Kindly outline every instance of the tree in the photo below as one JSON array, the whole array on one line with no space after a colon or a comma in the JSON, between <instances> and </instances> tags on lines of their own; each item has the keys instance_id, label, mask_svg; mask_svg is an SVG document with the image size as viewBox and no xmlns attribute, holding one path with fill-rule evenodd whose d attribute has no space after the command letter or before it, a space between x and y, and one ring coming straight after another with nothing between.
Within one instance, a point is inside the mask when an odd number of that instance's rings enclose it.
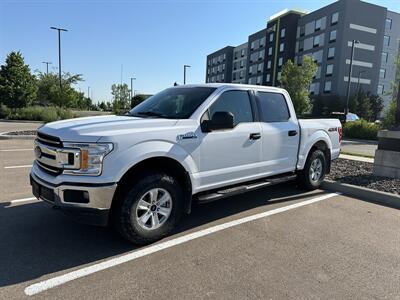
<instances>
[{"instance_id":1,"label":"tree","mask_svg":"<svg viewBox=\"0 0 400 300\"><path fill-rule=\"evenodd\" d=\"M129 109L130 105L130 100L129 102L130 96L130 91L127 84L113 84L111 88L112 90L113 101L113 105L114 111L118 112L121 111L125 111Z\"/></svg>"},{"instance_id":2,"label":"tree","mask_svg":"<svg viewBox=\"0 0 400 300\"><path fill-rule=\"evenodd\" d=\"M312 58L308 56L304 56L302 65L300 66L296 65L290 60L285 63L282 69L281 78L281 86L287 90L291 96L295 109L298 114L302 114L307 111L310 107L309 91L309 87L312 82L314 74L316 73L317 67Z\"/></svg>"},{"instance_id":3,"label":"tree","mask_svg":"<svg viewBox=\"0 0 400 300\"><path fill-rule=\"evenodd\" d=\"M383 99L379 96L377 95L369 94L369 98L371 109L371 121L376 121L378 118L384 107L384 103Z\"/></svg>"},{"instance_id":4,"label":"tree","mask_svg":"<svg viewBox=\"0 0 400 300\"><path fill-rule=\"evenodd\" d=\"M141 94L137 94L139 95L136 95L132 98L131 103L131 108L133 108L148 98L147 96Z\"/></svg>"},{"instance_id":5,"label":"tree","mask_svg":"<svg viewBox=\"0 0 400 300\"><path fill-rule=\"evenodd\" d=\"M317 94L319 95L312 96L311 102L312 106L312 115L315 117L328 117L333 112L342 112L344 109L344 103L340 96L333 94L329 95L325 95Z\"/></svg>"},{"instance_id":6,"label":"tree","mask_svg":"<svg viewBox=\"0 0 400 300\"><path fill-rule=\"evenodd\" d=\"M84 97L84 93L78 91L72 86L83 80L81 74L76 74L64 73L62 76L62 91L60 91L58 74L52 73L47 74L45 73L39 72L37 81L38 89L37 98L36 102L41 105L53 105L63 107L75 108L84 109L88 109L92 104L90 99Z\"/></svg>"},{"instance_id":7,"label":"tree","mask_svg":"<svg viewBox=\"0 0 400 300\"><path fill-rule=\"evenodd\" d=\"M24 59L21 53L13 51L7 57L4 65L1 66L0 71L0 102L11 108L16 108L25 107L32 104L36 97L37 88L35 78L35 76L31 74L29 66L25 64Z\"/></svg>"},{"instance_id":8,"label":"tree","mask_svg":"<svg viewBox=\"0 0 400 300\"><path fill-rule=\"evenodd\" d=\"M99 107L102 111L106 111L107 110L107 106L105 102L103 101L99 104Z\"/></svg>"},{"instance_id":9,"label":"tree","mask_svg":"<svg viewBox=\"0 0 400 300\"><path fill-rule=\"evenodd\" d=\"M390 129L395 123L395 118L397 103L396 99L393 99L390 103L389 107L385 110L383 122L383 127L386 129Z\"/></svg>"}]
</instances>

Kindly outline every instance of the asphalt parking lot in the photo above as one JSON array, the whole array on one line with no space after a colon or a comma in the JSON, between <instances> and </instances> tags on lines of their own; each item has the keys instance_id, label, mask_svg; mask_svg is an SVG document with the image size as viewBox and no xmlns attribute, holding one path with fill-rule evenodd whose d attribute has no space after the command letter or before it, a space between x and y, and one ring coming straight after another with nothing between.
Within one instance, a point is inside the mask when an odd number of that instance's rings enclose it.
<instances>
[{"instance_id":1,"label":"asphalt parking lot","mask_svg":"<svg viewBox=\"0 0 400 300\"><path fill-rule=\"evenodd\" d=\"M376 298L400 299L400 210L318 190L309 194L297 189L291 184L277 186L195 207L192 214L184 219L173 235L151 246L138 248L123 241L109 229L88 226L75 223L46 204L32 199L28 177L33 158L32 141L22 140L0 140L0 299L46 298L81 299L153 299L157 298L194 299L319 299Z\"/></svg>"}]
</instances>

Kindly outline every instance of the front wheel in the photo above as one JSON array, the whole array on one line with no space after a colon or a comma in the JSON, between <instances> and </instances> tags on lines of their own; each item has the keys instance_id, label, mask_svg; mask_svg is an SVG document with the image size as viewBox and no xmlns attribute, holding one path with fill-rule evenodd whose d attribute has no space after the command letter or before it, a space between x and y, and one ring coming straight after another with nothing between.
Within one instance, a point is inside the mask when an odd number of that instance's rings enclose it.
<instances>
[{"instance_id":1,"label":"front wheel","mask_svg":"<svg viewBox=\"0 0 400 300\"><path fill-rule=\"evenodd\" d=\"M177 224L183 212L183 203L184 199L182 190L175 178L163 173L156 173L145 176L131 187L126 189L115 220L115 224L118 231L124 238L133 243L141 245L150 243L158 240L169 234Z\"/></svg>"},{"instance_id":2,"label":"front wheel","mask_svg":"<svg viewBox=\"0 0 400 300\"><path fill-rule=\"evenodd\" d=\"M324 179L326 172L326 161L325 154L320 150L315 150L309 155L304 168L299 174L299 178L300 184L304 187L309 190L314 190L320 187L322 182Z\"/></svg>"}]
</instances>

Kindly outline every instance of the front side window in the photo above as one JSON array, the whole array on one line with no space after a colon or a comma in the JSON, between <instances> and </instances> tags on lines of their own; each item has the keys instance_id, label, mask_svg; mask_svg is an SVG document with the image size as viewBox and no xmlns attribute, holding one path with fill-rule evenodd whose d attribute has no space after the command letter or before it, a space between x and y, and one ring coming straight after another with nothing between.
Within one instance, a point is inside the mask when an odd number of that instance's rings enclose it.
<instances>
[{"instance_id":1,"label":"front side window","mask_svg":"<svg viewBox=\"0 0 400 300\"><path fill-rule=\"evenodd\" d=\"M247 91L226 91L213 103L209 109L209 116L212 117L215 112L229 112L233 114L234 120L234 125L244 122L253 122L253 118L251 106L249 96Z\"/></svg>"},{"instance_id":2,"label":"front side window","mask_svg":"<svg viewBox=\"0 0 400 300\"><path fill-rule=\"evenodd\" d=\"M260 109L260 117L262 122L286 122L289 120L290 116L286 101L283 95L278 93L262 92L257 92L257 98L258 106Z\"/></svg>"},{"instance_id":3,"label":"front side window","mask_svg":"<svg viewBox=\"0 0 400 300\"><path fill-rule=\"evenodd\" d=\"M185 88L177 87L164 90L150 97L140 104L132 109L128 114L132 116L155 118L153 117L176 119L188 119L195 111L217 88L203 87L197 87Z\"/></svg>"}]
</instances>

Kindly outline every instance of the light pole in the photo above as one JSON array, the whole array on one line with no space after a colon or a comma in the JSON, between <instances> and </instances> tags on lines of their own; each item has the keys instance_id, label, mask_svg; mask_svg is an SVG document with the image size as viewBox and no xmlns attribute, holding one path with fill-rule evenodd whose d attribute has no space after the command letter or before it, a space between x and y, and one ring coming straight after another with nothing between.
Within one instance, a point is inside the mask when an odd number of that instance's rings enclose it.
<instances>
[{"instance_id":1,"label":"light pole","mask_svg":"<svg viewBox=\"0 0 400 300\"><path fill-rule=\"evenodd\" d=\"M130 78L131 82L131 98L132 100L134 96L133 85L133 80L136 80L136 78L132 77Z\"/></svg>"},{"instance_id":2,"label":"light pole","mask_svg":"<svg viewBox=\"0 0 400 300\"><path fill-rule=\"evenodd\" d=\"M397 91L397 107L395 117L395 124L393 129L391 130L400 131L400 82L399 80Z\"/></svg>"},{"instance_id":3,"label":"light pole","mask_svg":"<svg viewBox=\"0 0 400 300\"><path fill-rule=\"evenodd\" d=\"M87 98L90 99L90 86L88 86Z\"/></svg>"},{"instance_id":4,"label":"light pole","mask_svg":"<svg viewBox=\"0 0 400 300\"><path fill-rule=\"evenodd\" d=\"M353 64L354 54L355 44L361 43L357 40L353 40L352 42L351 55L349 71L348 80L347 94L345 112L345 116L346 118L349 111L349 101L350 95L351 79Z\"/></svg>"},{"instance_id":5,"label":"light pole","mask_svg":"<svg viewBox=\"0 0 400 300\"><path fill-rule=\"evenodd\" d=\"M184 65L184 84L186 84L186 68L190 68L192 66L188 65Z\"/></svg>"},{"instance_id":6,"label":"light pole","mask_svg":"<svg viewBox=\"0 0 400 300\"><path fill-rule=\"evenodd\" d=\"M59 79L60 91L62 91L62 86L61 69L61 31L63 31L67 32L68 30L66 29L54 27L50 27L50 29L57 30L58 32L58 41L59 59Z\"/></svg>"},{"instance_id":7,"label":"light pole","mask_svg":"<svg viewBox=\"0 0 400 300\"><path fill-rule=\"evenodd\" d=\"M46 64L46 75L48 75L48 70L49 64L53 64L50 62L48 62L46 61L41 63Z\"/></svg>"}]
</instances>

